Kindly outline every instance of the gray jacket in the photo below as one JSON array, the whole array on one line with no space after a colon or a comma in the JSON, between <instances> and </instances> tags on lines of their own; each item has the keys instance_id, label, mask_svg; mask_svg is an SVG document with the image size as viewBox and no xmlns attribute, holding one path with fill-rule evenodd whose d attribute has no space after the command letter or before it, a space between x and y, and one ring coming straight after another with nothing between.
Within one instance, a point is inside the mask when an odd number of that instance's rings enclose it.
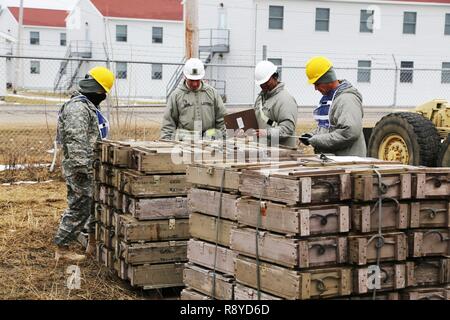
<instances>
[{"instance_id":1,"label":"gray jacket","mask_svg":"<svg viewBox=\"0 0 450 320\"><path fill-rule=\"evenodd\" d=\"M216 89L203 82L200 89L196 91L189 89L183 81L168 98L167 105L163 119L161 131L161 139L175 140L176 130L194 131L194 122L201 124L201 131L204 132L209 129L218 129L225 133L224 120L224 115L227 113L222 100Z\"/></svg>"},{"instance_id":2,"label":"gray jacket","mask_svg":"<svg viewBox=\"0 0 450 320\"><path fill-rule=\"evenodd\" d=\"M261 129L268 129L269 139L277 130L279 135L279 143L282 145L295 147L297 139L294 137L296 129L297 117L298 112L297 108L297 104L295 100L285 88L285 84L280 82L274 89L269 92L261 92L258 96L254 105L255 112L258 122L258 127ZM272 126L267 123L267 118L275 122ZM261 109L263 113L262 115L260 109Z\"/></svg>"},{"instance_id":3,"label":"gray jacket","mask_svg":"<svg viewBox=\"0 0 450 320\"><path fill-rule=\"evenodd\" d=\"M358 90L351 85L348 81L342 80L340 85L337 89L329 113L330 127L327 132L314 134L310 141L311 144L317 153L332 153L339 156L366 156L366 146L362 128L363 109L362 106L362 97Z\"/></svg>"},{"instance_id":4,"label":"gray jacket","mask_svg":"<svg viewBox=\"0 0 450 320\"><path fill-rule=\"evenodd\" d=\"M65 176L69 176L79 173L91 174L93 172L94 152L95 145L97 141L101 140L97 116L96 113L96 107L86 98L79 93L75 93L70 100L63 105L60 110L57 123L58 139L62 147L63 157L62 165Z\"/></svg>"}]
</instances>

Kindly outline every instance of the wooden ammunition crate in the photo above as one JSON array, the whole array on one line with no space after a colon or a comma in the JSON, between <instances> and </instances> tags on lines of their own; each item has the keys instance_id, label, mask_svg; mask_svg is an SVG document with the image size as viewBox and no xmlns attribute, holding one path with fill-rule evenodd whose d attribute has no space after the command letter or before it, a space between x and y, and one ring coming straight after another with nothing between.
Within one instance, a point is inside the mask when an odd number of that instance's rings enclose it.
<instances>
[{"instance_id":1,"label":"wooden ammunition crate","mask_svg":"<svg viewBox=\"0 0 450 320\"><path fill-rule=\"evenodd\" d=\"M95 207L95 216L97 221L101 222L104 226L108 227L112 226L114 213L115 211L114 209L105 205L101 204L96 204Z\"/></svg>"},{"instance_id":2,"label":"wooden ammunition crate","mask_svg":"<svg viewBox=\"0 0 450 320\"><path fill-rule=\"evenodd\" d=\"M183 197L155 198L143 198L145 199L135 198L125 195L122 209L124 213L128 213L138 220L149 220L173 218L188 218L187 198Z\"/></svg>"},{"instance_id":3,"label":"wooden ammunition crate","mask_svg":"<svg viewBox=\"0 0 450 320\"><path fill-rule=\"evenodd\" d=\"M105 248L111 250L114 248L113 243L113 238L115 234L115 230L111 227L107 227L101 224L96 224L95 227L95 238L96 240L101 242Z\"/></svg>"},{"instance_id":4,"label":"wooden ammunition crate","mask_svg":"<svg viewBox=\"0 0 450 320\"><path fill-rule=\"evenodd\" d=\"M450 228L450 202L447 200L434 200L430 201L422 200L424 201L411 202L411 211L410 228Z\"/></svg>"},{"instance_id":5,"label":"wooden ammunition crate","mask_svg":"<svg viewBox=\"0 0 450 320\"><path fill-rule=\"evenodd\" d=\"M426 288L408 289L402 292L401 296L402 300L450 300L450 287L434 287L430 288Z\"/></svg>"},{"instance_id":6,"label":"wooden ammunition crate","mask_svg":"<svg viewBox=\"0 0 450 320\"><path fill-rule=\"evenodd\" d=\"M353 292L359 294L364 294L373 291L374 289L379 290L398 290L406 287L407 277L407 269L405 263L382 263L379 268L381 279L378 280L376 270L378 269L376 265L367 266L355 268L353 271Z\"/></svg>"},{"instance_id":7,"label":"wooden ammunition crate","mask_svg":"<svg viewBox=\"0 0 450 320\"><path fill-rule=\"evenodd\" d=\"M258 292L257 290L241 284L237 283L236 284L234 290L234 299L237 300L282 300L282 298L274 296L264 292L260 292L260 296L258 299Z\"/></svg>"},{"instance_id":8,"label":"wooden ammunition crate","mask_svg":"<svg viewBox=\"0 0 450 320\"><path fill-rule=\"evenodd\" d=\"M396 200L392 201L387 199L383 201L381 221L382 221L381 229L384 231L400 230L408 228L409 220L409 204L405 203L401 203ZM358 232L365 233L378 231L379 225L379 206L375 204L355 204L351 206L352 225L352 230Z\"/></svg>"},{"instance_id":9,"label":"wooden ammunition crate","mask_svg":"<svg viewBox=\"0 0 450 320\"><path fill-rule=\"evenodd\" d=\"M411 231L409 234L409 240L410 256L413 257L438 256L450 256L450 229L431 229L429 230L421 230Z\"/></svg>"},{"instance_id":10,"label":"wooden ammunition crate","mask_svg":"<svg viewBox=\"0 0 450 320\"><path fill-rule=\"evenodd\" d=\"M350 236L348 237L349 245L349 259L352 264L363 265L377 261L377 251L379 250L380 261L401 261L406 260L408 250L407 249L407 236L403 233L397 232L399 233L389 233L383 234L384 240L383 240L376 235Z\"/></svg>"},{"instance_id":11,"label":"wooden ammunition crate","mask_svg":"<svg viewBox=\"0 0 450 320\"><path fill-rule=\"evenodd\" d=\"M187 241L170 241L156 242L127 244L127 243L121 241L118 246L118 251L117 256L125 261L125 263L134 265L139 264L153 264L158 263L181 262L187 261Z\"/></svg>"},{"instance_id":12,"label":"wooden ammunition crate","mask_svg":"<svg viewBox=\"0 0 450 320\"><path fill-rule=\"evenodd\" d=\"M187 255L189 262L190 262L206 267L210 269L215 269L225 274L234 275L234 260L237 256L237 253L230 249L206 242L192 239L189 239L187 246Z\"/></svg>"},{"instance_id":13,"label":"wooden ammunition crate","mask_svg":"<svg viewBox=\"0 0 450 320\"><path fill-rule=\"evenodd\" d=\"M234 194L222 193L216 191L196 188L191 188L188 193L188 207L190 212L197 212L205 214L214 216L218 216L219 210L220 199L222 199L221 216L222 218L235 221L237 218L237 206L238 196Z\"/></svg>"},{"instance_id":14,"label":"wooden ammunition crate","mask_svg":"<svg viewBox=\"0 0 450 320\"><path fill-rule=\"evenodd\" d=\"M180 240L185 240L189 238L189 224L188 219L170 219L162 220L140 221L128 215L121 215L115 214L114 216L116 229L116 233L126 242L151 241Z\"/></svg>"},{"instance_id":15,"label":"wooden ammunition crate","mask_svg":"<svg viewBox=\"0 0 450 320\"><path fill-rule=\"evenodd\" d=\"M408 286L430 286L439 285L443 284L450 283L450 258L443 258L441 259L437 258L433 259L427 258L425 259L416 259L413 261L409 261L406 263L407 269L407 280Z\"/></svg>"},{"instance_id":16,"label":"wooden ammunition crate","mask_svg":"<svg viewBox=\"0 0 450 320\"><path fill-rule=\"evenodd\" d=\"M295 239L267 232L263 232L259 231L258 238L258 251L260 259L292 268L305 268L321 266L325 265L329 266L346 263L348 262L347 241L347 237L338 237L334 236L315 238L309 238L305 240ZM248 228L238 228L231 231L231 248L236 251L247 256L256 257L256 230Z\"/></svg>"},{"instance_id":17,"label":"wooden ammunition crate","mask_svg":"<svg viewBox=\"0 0 450 320\"><path fill-rule=\"evenodd\" d=\"M259 228L276 232L303 236L342 233L348 232L350 220L349 213L349 207L346 205L326 205L302 207L294 207L275 203L268 201L260 201L248 198L240 198L237 203L238 222L241 224L256 227L258 224L258 214L261 215Z\"/></svg>"},{"instance_id":18,"label":"wooden ammunition crate","mask_svg":"<svg viewBox=\"0 0 450 320\"><path fill-rule=\"evenodd\" d=\"M418 199L426 199L446 197L450 196L450 168L424 168L419 170L422 172L416 174L414 181L415 182L414 189L415 192L414 197Z\"/></svg>"},{"instance_id":19,"label":"wooden ammunition crate","mask_svg":"<svg viewBox=\"0 0 450 320\"><path fill-rule=\"evenodd\" d=\"M399 199L410 199L412 196L412 171L414 167L410 168L406 167L401 169L399 168L402 172L396 173L386 169L384 170L380 169L382 186L381 191L379 185L379 179L377 174L372 169L372 173L356 174L353 175L354 192L354 199L361 201L377 201L381 195L388 198Z\"/></svg>"},{"instance_id":20,"label":"wooden ammunition crate","mask_svg":"<svg viewBox=\"0 0 450 320\"><path fill-rule=\"evenodd\" d=\"M184 286L183 281L183 273L184 263L169 263L167 264L159 264L151 265L147 264L143 265L128 265L127 269L128 277L132 286L137 286L142 287L145 289L153 289L171 287L179 287Z\"/></svg>"},{"instance_id":21,"label":"wooden ammunition crate","mask_svg":"<svg viewBox=\"0 0 450 320\"><path fill-rule=\"evenodd\" d=\"M233 277L221 274L192 264L187 264L184 270L183 275L183 280L185 285L197 291L215 298L221 300L234 300L234 281Z\"/></svg>"},{"instance_id":22,"label":"wooden ammunition crate","mask_svg":"<svg viewBox=\"0 0 450 320\"><path fill-rule=\"evenodd\" d=\"M192 163L192 158L190 150L185 151L176 146L172 148L160 148L134 147L130 154L130 158L129 167L138 171L155 174L168 173L185 173L187 164Z\"/></svg>"},{"instance_id":23,"label":"wooden ammunition crate","mask_svg":"<svg viewBox=\"0 0 450 320\"><path fill-rule=\"evenodd\" d=\"M99 242L98 242L96 246L97 251L96 254L96 260L102 265L108 268L113 269L114 265L115 255L114 256L114 251L105 247L103 243Z\"/></svg>"},{"instance_id":24,"label":"wooden ammunition crate","mask_svg":"<svg viewBox=\"0 0 450 320\"><path fill-rule=\"evenodd\" d=\"M187 194L186 182L186 178L184 174L146 175L136 171L126 170L121 172L119 179L119 185L118 187L120 191L135 197L153 197L176 196L182 196Z\"/></svg>"},{"instance_id":25,"label":"wooden ammunition crate","mask_svg":"<svg viewBox=\"0 0 450 320\"><path fill-rule=\"evenodd\" d=\"M265 292L287 299L302 299L333 297L350 295L352 291L352 285L351 268L346 267L334 268L326 268L311 270L300 272L262 262L259 267L260 273L260 289ZM236 260L236 281L253 288L257 288L257 265L255 260L239 256Z\"/></svg>"},{"instance_id":26,"label":"wooden ammunition crate","mask_svg":"<svg viewBox=\"0 0 450 320\"><path fill-rule=\"evenodd\" d=\"M180 300L212 300L212 298L208 296L191 289L187 288L186 288L182 290L180 296Z\"/></svg>"},{"instance_id":27,"label":"wooden ammunition crate","mask_svg":"<svg viewBox=\"0 0 450 320\"><path fill-rule=\"evenodd\" d=\"M201 214L197 213L191 213L189 220L189 230L191 237L215 243L217 242L220 245L228 247L230 246L230 239L231 229L236 226L236 223L225 219L221 219L217 222L218 218L211 216Z\"/></svg>"},{"instance_id":28,"label":"wooden ammunition crate","mask_svg":"<svg viewBox=\"0 0 450 320\"><path fill-rule=\"evenodd\" d=\"M288 204L298 204L321 203L345 201L351 199L351 193L352 189L350 176L344 169L332 168L321 168L297 167L293 168L264 169L247 171L242 174L239 190L243 195L253 196L260 195L263 199L276 201Z\"/></svg>"}]
</instances>

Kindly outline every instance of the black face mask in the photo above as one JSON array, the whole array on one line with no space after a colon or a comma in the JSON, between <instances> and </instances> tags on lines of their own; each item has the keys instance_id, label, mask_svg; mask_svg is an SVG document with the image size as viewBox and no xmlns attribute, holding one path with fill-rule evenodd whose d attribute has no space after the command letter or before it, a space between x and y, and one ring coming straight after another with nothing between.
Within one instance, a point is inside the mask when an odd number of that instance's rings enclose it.
<instances>
[{"instance_id":1,"label":"black face mask","mask_svg":"<svg viewBox=\"0 0 450 320\"><path fill-rule=\"evenodd\" d=\"M94 105L98 107L101 102L106 99L106 93L83 93L83 95L87 97Z\"/></svg>"}]
</instances>

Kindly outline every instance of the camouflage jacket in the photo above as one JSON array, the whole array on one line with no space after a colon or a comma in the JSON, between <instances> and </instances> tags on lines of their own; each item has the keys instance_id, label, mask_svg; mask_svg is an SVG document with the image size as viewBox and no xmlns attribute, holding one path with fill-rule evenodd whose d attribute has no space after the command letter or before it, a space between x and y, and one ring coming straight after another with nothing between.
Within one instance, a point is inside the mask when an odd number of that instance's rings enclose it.
<instances>
[{"instance_id":1,"label":"camouflage jacket","mask_svg":"<svg viewBox=\"0 0 450 320\"><path fill-rule=\"evenodd\" d=\"M70 176L74 174L81 173L89 174L93 172L94 150L96 142L101 139L99 130L98 121L96 113L96 107L80 93L76 92L69 101L62 106L59 113L57 126L58 134L58 139L61 145L63 152L63 159L62 164L65 176Z\"/></svg>"},{"instance_id":2,"label":"camouflage jacket","mask_svg":"<svg viewBox=\"0 0 450 320\"><path fill-rule=\"evenodd\" d=\"M202 87L196 91L190 90L183 81L173 93L169 97L163 120L161 131L161 138L171 140L175 139L177 129L178 130L194 131L194 121L197 121L201 126L201 131L204 132L209 129L218 129L225 133L224 120L224 116L226 112L222 99L216 90L204 82L202 82Z\"/></svg>"}]
</instances>

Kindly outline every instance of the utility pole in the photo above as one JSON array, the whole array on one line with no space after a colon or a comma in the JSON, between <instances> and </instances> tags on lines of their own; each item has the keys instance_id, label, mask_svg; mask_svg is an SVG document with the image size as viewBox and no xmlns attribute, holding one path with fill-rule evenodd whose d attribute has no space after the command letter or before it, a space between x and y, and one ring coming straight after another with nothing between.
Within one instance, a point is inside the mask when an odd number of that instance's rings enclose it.
<instances>
[{"instance_id":1,"label":"utility pole","mask_svg":"<svg viewBox=\"0 0 450 320\"><path fill-rule=\"evenodd\" d=\"M20 0L19 17L18 33L17 40L17 45L16 56L20 57L21 53L22 38L23 16L23 0ZM17 93L17 89L20 83L19 79L21 74L21 64L22 62L20 58L18 58L16 58L15 71L15 75L13 89L13 93L15 94Z\"/></svg>"},{"instance_id":2,"label":"utility pole","mask_svg":"<svg viewBox=\"0 0 450 320\"><path fill-rule=\"evenodd\" d=\"M192 58L198 58L199 54L198 16L198 0L184 0L184 10L185 32L185 55L187 59Z\"/></svg>"}]
</instances>

